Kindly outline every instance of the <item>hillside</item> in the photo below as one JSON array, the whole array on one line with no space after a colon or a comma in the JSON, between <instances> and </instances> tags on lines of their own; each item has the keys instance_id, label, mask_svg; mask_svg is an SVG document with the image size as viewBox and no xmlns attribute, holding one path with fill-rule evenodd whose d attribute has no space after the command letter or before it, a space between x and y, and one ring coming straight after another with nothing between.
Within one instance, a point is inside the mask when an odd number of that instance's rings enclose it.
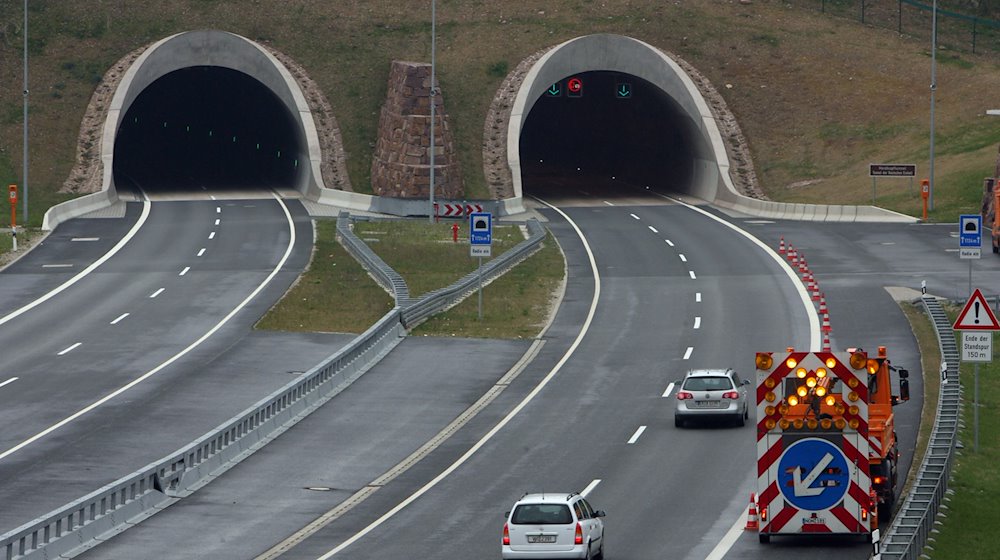
<instances>
[{"instance_id":1,"label":"hillside","mask_svg":"<svg viewBox=\"0 0 1000 560\"><path fill-rule=\"evenodd\" d=\"M489 103L506 73L534 51L586 33L609 32L633 36L680 56L698 68L720 90L746 133L764 191L772 200L871 204L872 185L866 171L868 162L916 162L920 177L928 173L930 57L928 41L818 12L809 2L752 1L573 0L543 1L438 0L438 71L446 108L450 112L469 196L485 196L481 157L482 129ZM367 193L371 153L391 59L429 61L430 1L392 0L329 2L318 0L177 0L169 3L119 0L31 0L29 9L31 198L31 223L37 226L46 207L68 197L58 192L73 165L83 111L103 73L127 52L179 31L209 28L228 30L265 43L297 60L325 92L343 131L352 185ZM983 114L995 105L1000 78L997 56L942 50L938 58L935 220L953 220L959 212L977 212L982 177L992 172L1000 129L1000 121ZM0 184L19 182L21 162L21 2L0 3L0 107ZM878 204L916 215L920 201L906 180L879 180Z\"/></svg>"}]
</instances>

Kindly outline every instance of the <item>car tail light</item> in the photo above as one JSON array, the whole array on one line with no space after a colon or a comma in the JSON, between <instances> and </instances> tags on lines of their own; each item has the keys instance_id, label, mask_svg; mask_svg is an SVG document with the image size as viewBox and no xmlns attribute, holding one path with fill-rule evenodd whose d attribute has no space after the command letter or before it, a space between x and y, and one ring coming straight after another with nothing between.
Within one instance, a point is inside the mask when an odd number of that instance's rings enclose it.
<instances>
[{"instance_id":1,"label":"car tail light","mask_svg":"<svg viewBox=\"0 0 1000 560\"><path fill-rule=\"evenodd\" d=\"M679 391L677 394L677 399L680 400L693 399L693 394L689 392L683 391Z\"/></svg>"},{"instance_id":2,"label":"car tail light","mask_svg":"<svg viewBox=\"0 0 1000 560\"><path fill-rule=\"evenodd\" d=\"M739 396L738 392L732 391L728 392L725 392L722 396L722 398L727 399L736 400L740 397Z\"/></svg>"},{"instance_id":3,"label":"car tail light","mask_svg":"<svg viewBox=\"0 0 1000 560\"><path fill-rule=\"evenodd\" d=\"M575 531L575 535L574 544L578 545L583 544L583 534L582 527L581 523L577 522Z\"/></svg>"},{"instance_id":4,"label":"car tail light","mask_svg":"<svg viewBox=\"0 0 1000 560\"><path fill-rule=\"evenodd\" d=\"M504 524L503 531L502 544L509 546L510 544L510 538L509 527L507 523Z\"/></svg>"}]
</instances>

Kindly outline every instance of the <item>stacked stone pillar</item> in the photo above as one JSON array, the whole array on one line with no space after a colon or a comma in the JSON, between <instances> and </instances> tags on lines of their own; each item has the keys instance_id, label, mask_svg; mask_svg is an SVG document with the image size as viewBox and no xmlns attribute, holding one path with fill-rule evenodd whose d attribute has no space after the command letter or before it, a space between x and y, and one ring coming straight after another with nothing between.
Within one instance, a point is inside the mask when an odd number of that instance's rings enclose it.
<instances>
[{"instance_id":1,"label":"stacked stone pillar","mask_svg":"<svg viewBox=\"0 0 1000 560\"><path fill-rule=\"evenodd\" d=\"M430 115L431 69L430 64L393 61L389 76L386 101L381 111L371 172L371 182L374 194L379 196L403 198L428 198L430 189ZM459 164L439 87L438 94L434 96L435 104L435 198L448 199L462 199L464 192Z\"/></svg>"}]
</instances>

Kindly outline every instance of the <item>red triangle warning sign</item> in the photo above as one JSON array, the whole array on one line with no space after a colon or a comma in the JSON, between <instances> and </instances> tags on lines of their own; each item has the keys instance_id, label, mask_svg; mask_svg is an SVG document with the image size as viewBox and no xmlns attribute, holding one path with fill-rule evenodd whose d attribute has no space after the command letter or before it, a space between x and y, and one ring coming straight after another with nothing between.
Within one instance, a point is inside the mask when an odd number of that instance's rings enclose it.
<instances>
[{"instance_id":1,"label":"red triangle warning sign","mask_svg":"<svg viewBox=\"0 0 1000 560\"><path fill-rule=\"evenodd\" d=\"M967 302L953 326L954 330L1000 330L1000 324L989 306L980 290L977 287Z\"/></svg>"}]
</instances>

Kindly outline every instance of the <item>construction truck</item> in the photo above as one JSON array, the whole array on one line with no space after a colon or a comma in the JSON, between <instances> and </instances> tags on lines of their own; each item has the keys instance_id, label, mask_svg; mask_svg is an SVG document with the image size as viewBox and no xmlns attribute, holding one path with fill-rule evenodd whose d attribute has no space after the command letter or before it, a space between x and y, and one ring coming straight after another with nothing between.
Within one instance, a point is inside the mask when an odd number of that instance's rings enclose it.
<instances>
[{"instance_id":1,"label":"construction truck","mask_svg":"<svg viewBox=\"0 0 1000 560\"><path fill-rule=\"evenodd\" d=\"M894 425L893 407L909 399L908 371L892 367L884 347L879 347L876 356L869 356L863 349L850 349L845 352L764 352L756 354L757 388L757 463L758 477L756 510L759 516L758 530L760 543L768 543L772 535L837 534L858 535L870 540L880 521L885 522L891 514L896 497L898 449ZM899 395L892 395L890 374L894 370L899 376Z\"/></svg>"}]
</instances>

